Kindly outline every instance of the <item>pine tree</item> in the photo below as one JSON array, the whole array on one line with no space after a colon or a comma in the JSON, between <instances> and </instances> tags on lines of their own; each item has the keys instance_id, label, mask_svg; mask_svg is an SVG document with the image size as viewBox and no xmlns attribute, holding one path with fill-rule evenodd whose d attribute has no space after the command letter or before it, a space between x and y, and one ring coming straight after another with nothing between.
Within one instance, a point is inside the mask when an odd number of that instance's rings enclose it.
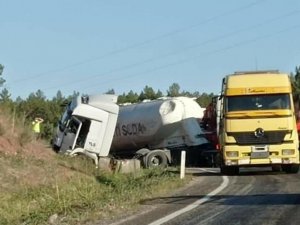
<instances>
[{"instance_id":1,"label":"pine tree","mask_svg":"<svg viewBox=\"0 0 300 225\"><path fill-rule=\"evenodd\" d=\"M0 86L1 86L5 83L5 79L4 79L1 77L4 69L4 67L1 63L0 65Z\"/></svg>"}]
</instances>

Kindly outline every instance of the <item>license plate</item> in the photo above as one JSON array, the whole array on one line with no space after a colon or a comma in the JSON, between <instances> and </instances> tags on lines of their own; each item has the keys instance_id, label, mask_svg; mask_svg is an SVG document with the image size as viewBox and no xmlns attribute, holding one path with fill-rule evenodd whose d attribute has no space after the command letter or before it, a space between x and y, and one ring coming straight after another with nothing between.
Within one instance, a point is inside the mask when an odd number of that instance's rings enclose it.
<instances>
[{"instance_id":1,"label":"license plate","mask_svg":"<svg viewBox=\"0 0 300 225\"><path fill-rule=\"evenodd\" d=\"M252 152L251 154L251 158L257 159L262 158L268 158L269 156L269 152Z\"/></svg>"}]
</instances>

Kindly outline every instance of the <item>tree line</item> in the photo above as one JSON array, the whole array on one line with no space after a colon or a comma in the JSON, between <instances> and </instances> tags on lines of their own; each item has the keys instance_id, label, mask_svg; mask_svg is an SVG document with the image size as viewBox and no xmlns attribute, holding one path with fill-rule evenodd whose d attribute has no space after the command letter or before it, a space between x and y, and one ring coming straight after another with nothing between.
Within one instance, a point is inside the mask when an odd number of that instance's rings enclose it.
<instances>
[{"instance_id":1,"label":"tree line","mask_svg":"<svg viewBox=\"0 0 300 225\"><path fill-rule=\"evenodd\" d=\"M56 95L51 99L47 99L42 90L38 90L30 94L25 100L20 97L16 98L16 100L12 100L11 95L6 88L2 88L0 94L0 107L2 111L5 111L17 118L25 125L30 126L35 117L42 117L44 120L41 131L41 137L45 139L51 139L53 134L53 130L56 126L61 115L64 110L64 106L75 96L80 96L79 92L74 91L72 95L64 96L62 92L58 90ZM165 96L163 94L160 90L155 91L152 87L146 85L140 93L137 93L131 90L127 93L124 93L118 96L118 104L131 103L138 103L147 99L154 100ZM166 97L186 96L195 98L199 105L205 108L211 101L215 93L203 93L197 92L181 91L179 83L172 83L166 92ZM295 68L295 73L290 73L296 109L297 111L300 107L300 66ZM4 66L0 64L0 87L2 87L5 82L3 76ZM111 89L103 94L115 94L114 89Z\"/></svg>"},{"instance_id":2,"label":"tree line","mask_svg":"<svg viewBox=\"0 0 300 225\"><path fill-rule=\"evenodd\" d=\"M78 92L74 91L72 95L64 96L62 92L58 90L55 96L51 99L46 98L44 92L40 89L35 92L30 93L28 97L25 100L18 96L15 101L11 98L11 94L7 88L2 88L0 94L0 107L2 112L4 111L13 116L19 119L24 126L30 126L35 117L42 117L44 121L41 127L41 137L48 140L52 138L53 130L56 126L59 119L67 103L74 97L81 94ZM146 100L154 100L165 96L160 90L155 91L152 87L146 85L140 93L135 92L131 90L128 93L124 93L118 96L118 104L131 103L138 103ZM210 102L215 93L201 93L197 91L196 92L182 91L179 84L173 82L166 92L167 97L186 96L195 98L195 99L201 107L206 107ZM0 87L2 87L5 82L3 76L4 66L0 64ZM114 89L110 89L103 94L115 94Z\"/></svg>"}]
</instances>

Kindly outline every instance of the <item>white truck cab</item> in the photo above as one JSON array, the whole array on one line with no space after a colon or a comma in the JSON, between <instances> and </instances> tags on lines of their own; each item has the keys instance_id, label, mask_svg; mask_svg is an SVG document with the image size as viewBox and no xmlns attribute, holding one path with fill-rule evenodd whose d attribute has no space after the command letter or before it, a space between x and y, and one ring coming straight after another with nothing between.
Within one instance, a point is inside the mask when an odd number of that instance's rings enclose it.
<instances>
[{"instance_id":1,"label":"white truck cab","mask_svg":"<svg viewBox=\"0 0 300 225\"><path fill-rule=\"evenodd\" d=\"M98 165L98 156L108 156L116 126L119 110L119 106L116 104L117 100L117 96L113 95L94 95L86 96L74 98L73 101L68 104L65 111L60 120L53 143L54 148L61 152L65 152L74 155L72 154L82 153L94 159L97 167Z\"/></svg>"}]
</instances>

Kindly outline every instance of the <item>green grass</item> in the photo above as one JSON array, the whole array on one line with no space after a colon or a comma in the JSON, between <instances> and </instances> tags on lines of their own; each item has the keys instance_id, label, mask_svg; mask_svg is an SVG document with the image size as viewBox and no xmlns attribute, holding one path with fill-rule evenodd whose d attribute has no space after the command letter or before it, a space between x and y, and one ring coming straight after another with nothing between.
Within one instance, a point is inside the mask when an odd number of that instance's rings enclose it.
<instances>
[{"instance_id":1,"label":"green grass","mask_svg":"<svg viewBox=\"0 0 300 225\"><path fill-rule=\"evenodd\" d=\"M183 185L188 179L180 180L179 175L162 169L142 170L133 174L121 174L101 171L95 168L94 162L86 157L69 157L54 154L51 149L47 148L45 143L33 139L30 124L26 124L23 118L11 118L10 114L0 109L0 155L0 225L5 224L20 224L24 225L31 224L49 224L50 217L57 214L56 224L86 224L93 221L109 219L121 213L128 213L128 210L136 208L141 200L161 196Z\"/></svg>"},{"instance_id":2,"label":"green grass","mask_svg":"<svg viewBox=\"0 0 300 225\"><path fill-rule=\"evenodd\" d=\"M4 184L0 186L0 224L47 224L50 216L55 214L59 215L57 219L58 224L83 224L88 222L112 217L117 214L126 210L136 207L141 200L165 194L174 189L183 185L188 180L180 180L178 174L166 170L158 169L141 170L140 172L132 174L114 174L96 169L90 160L81 157L73 158L58 156L51 162L38 160L30 158L1 157L0 177Z\"/></svg>"}]
</instances>

